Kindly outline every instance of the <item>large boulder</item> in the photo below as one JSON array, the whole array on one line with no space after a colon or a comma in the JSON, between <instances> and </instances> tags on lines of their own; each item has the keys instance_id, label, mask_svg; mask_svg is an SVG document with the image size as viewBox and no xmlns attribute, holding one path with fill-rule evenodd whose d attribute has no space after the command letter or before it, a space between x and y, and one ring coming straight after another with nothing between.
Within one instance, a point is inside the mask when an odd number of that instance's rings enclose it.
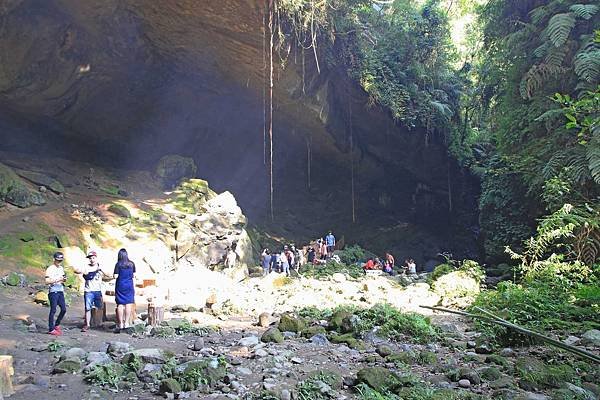
<instances>
[{"instance_id":1,"label":"large boulder","mask_svg":"<svg viewBox=\"0 0 600 400\"><path fill-rule=\"evenodd\" d=\"M300 333L306 329L307 325L305 321L301 318L296 318L289 314L286 313L281 316L278 328L281 332L289 332Z\"/></svg>"},{"instance_id":2,"label":"large boulder","mask_svg":"<svg viewBox=\"0 0 600 400\"><path fill-rule=\"evenodd\" d=\"M262 334L261 341L267 343L281 343L285 340L280 330L276 328L271 328L266 331Z\"/></svg>"},{"instance_id":3,"label":"large boulder","mask_svg":"<svg viewBox=\"0 0 600 400\"><path fill-rule=\"evenodd\" d=\"M5 165L0 163L0 199L21 208L25 208L34 205L42 205L46 203L45 198L40 193L30 190L11 168Z\"/></svg>"},{"instance_id":4,"label":"large boulder","mask_svg":"<svg viewBox=\"0 0 600 400\"><path fill-rule=\"evenodd\" d=\"M590 330L589 330L582 335L582 339L581 342L582 344L587 345L600 346L600 330L594 329Z\"/></svg>"},{"instance_id":5,"label":"large boulder","mask_svg":"<svg viewBox=\"0 0 600 400\"><path fill-rule=\"evenodd\" d=\"M65 192L64 186L57 180L53 178L42 173L29 171L17 171L18 175L30 182L40 186L43 186L58 194Z\"/></svg>"},{"instance_id":6,"label":"large boulder","mask_svg":"<svg viewBox=\"0 0 600 400\"><path fill-rule=\"evenodd\" d=\"M184 157L177 155L166 155L159 160L155 170L157 177L161 180L162 186L169 189L174 187L185 178L192 178L196 176L197 168L193 159L188 157Z\"/></svg>"},{"instance_id":7,"label":"large boulder","mask_svg":"<svg viewBox=\"0 0 600 400\"><path fill-rule=\"evenodd\" d=\"M446 274L438 278L433 284L433 291L440 296L442 301L442 305L447 306L453 305L461 307L465 307L469 305L473 302L480 291L480 283L471 275L464 271L455 271Z\"/></svg>"},{"instance_id":8,"label":"large boulder","mask_svg":"<svg viewBox=\"0 0 600 400\"><path fill-rule=\"evenodd\" d=\"M387 369L382 367L367 367L360 370L357 374L357 382L366 384L380 393L390 392L394 392L400 388L410 383L410 377L401 377Z\"/></svg>"}]
</instances>

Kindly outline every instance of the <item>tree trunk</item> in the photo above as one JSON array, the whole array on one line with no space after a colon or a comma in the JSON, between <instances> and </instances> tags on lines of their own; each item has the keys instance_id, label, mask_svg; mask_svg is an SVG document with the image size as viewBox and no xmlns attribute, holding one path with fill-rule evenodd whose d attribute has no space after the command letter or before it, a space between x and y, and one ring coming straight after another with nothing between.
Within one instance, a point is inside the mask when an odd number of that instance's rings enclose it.
<instances>
[{"instance_id":1,"label":"tree trunk","mask_svg":"<svg viewBox=\"0 0 600 400\"><path fill-rule=\"evenodd\" d=\"M11 378L14 374L13 364L13 360L12 356L6 355L0 355L0 399L4 396L8 397L15 393L12 384L12 378Z\"/></svg>"},{"instance_id":2,"label":"tree trunk","mask_svg":"<svg viewBox=\"0 0 600 400\"><path fill-rule=\"evenodd\" d=\"M153 303L149 303L148 306L148 325L155 326L156 326L160 325L163 320L164 316L164 310L162 306L158 306Z\"/></svg>"}]
</instances>

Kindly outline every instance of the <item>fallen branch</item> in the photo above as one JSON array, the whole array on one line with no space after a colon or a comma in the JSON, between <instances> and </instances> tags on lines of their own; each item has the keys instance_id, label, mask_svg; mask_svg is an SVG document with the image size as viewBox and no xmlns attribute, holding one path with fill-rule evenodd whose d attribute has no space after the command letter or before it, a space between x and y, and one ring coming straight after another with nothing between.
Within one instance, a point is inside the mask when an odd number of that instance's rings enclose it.
<instances>
[{"instance_id":1,"label":"fallen branch","mask_svg":"<svg viewBox=\"0 0 600 400\"><path fill-rule=\"evenodd\" d=\"M482 320L488 323L499 325L516 331L523 334L539 339L544 342L592 361L600 364L600 356L579 348L548 337L534 331L527 329L496 316L490 312L478 307L474 308L487 315L479 315L456 310L453 310L441 307L422 306L419 307L433 310L461 315L476 319Z\"/></svg>"}]
</instances>

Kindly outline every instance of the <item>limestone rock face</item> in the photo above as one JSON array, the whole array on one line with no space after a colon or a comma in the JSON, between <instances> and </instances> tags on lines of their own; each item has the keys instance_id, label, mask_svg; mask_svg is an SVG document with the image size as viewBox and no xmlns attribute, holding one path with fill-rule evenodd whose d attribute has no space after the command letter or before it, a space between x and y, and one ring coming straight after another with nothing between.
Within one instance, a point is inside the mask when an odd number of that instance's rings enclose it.
<instances>
[{"instance_id":1,"label":"limestone rock face","mask_svg":"<svg viewBox=\"0 0 600 400\"><path fill-rule=\"evenodd\" d=\"M264 166L262 89L264 85L262 42L263 2L256 0L182 0L177 2L145 0L58 0L44 2L43 6L32 0L9 0L0 4L0 58L12 60L0 66L0 103L0 131L7 132L0 149L59 154L99 163L154 167L159 159L169 153L193 158L200 175L213 182L222 182L217 190L232 190L246 208L258 213L267 211L268 175ZM348 182L350 159L349 123L353 130L357 181L363 207L410 210L433 218L448 211L448 166L456 195L452 202L454 208L461 207L460 189L466 182L456 164L449 165L442 140L428 139L422 127L408 128L395 123L383 109L367 106L370 97L346 75L344 66L322 63L319 74L314 57L305 57L305 63L294 49L286 68L275 65L275 172L278 184L297 183L295 190L275 192L281 202L294 201L296 205L319 201L306 186L306 147L310 147L315 171L328 170L332 176L313 173L314 184L345 189L329 191L348 208ZM379 191L374 188L394 188L378 197L365 194Z\"/></svg>"}]
</instances>

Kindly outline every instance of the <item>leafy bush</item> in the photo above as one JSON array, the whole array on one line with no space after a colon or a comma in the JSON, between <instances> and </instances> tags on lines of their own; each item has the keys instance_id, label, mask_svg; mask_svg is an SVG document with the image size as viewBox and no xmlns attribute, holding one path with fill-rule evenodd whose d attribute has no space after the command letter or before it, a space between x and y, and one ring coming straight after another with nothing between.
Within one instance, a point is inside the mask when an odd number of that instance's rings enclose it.
<instances>
[{"instance_id":1,"label":"leafy bush","mask_svg":"<svg viewBox=\"0 0 600 400\"><path fill-rule=\"evenodd\" d=\"M403 313L388 304L377 304L371 308L358 311L356 314L359 318L357 330L360 333L368 332L376 327L380 327L377 334L394 339L401 335L409 336L413 341L422 343L430 341L437 337L437 331L430 323L429 319L421 315L414 313Z\"/></svg>"},{"instance_id":2,"label":"leafy bush","mask_svg":"<svg viewBox=\"0 0 600 400\"><path fill-rule=\"evenodd\" d=\"M350 245L341 250L336 251L335 254L339 256L341 263L348 265L353 264L359 262L363 260L367 257L367 251L362 248L358 245Z\"/></svg>"},{"instance_id":3,"label":"leafy bush","mask_svg":"<svg viewBox=\"0 0 600 400\"><path fill-rule=\"evenodd\" d=\"M364 275L364 270L359 264L345 264L339 263L333 260L329 260L325 265L314 265L308 264L304 267L301 268L301 273L306 276L318 279L324 279L329 277L335 273L345 273L356 279Z\"/></svg>"},{"instance_id":4,"label":"leafy bush","mask_svg":"<svg viewBox=\"0 0 600 400\"><path fill-rule=\"evenodd\" d=\"M122 379L124 371L120 365L113 363L109 364L103 365L98 365L93 368L89 373L87 373L84 379L87 382L99 386L109 386L114 388L118 390L120 388L118 386Z\"/></svg>"},{"instance_id":5,"label":"leafy bush","mask_svg":"<svg viewBox=\"0 0 600 400\"><path fill-rule=\"evenodd\" d=\"M483 308L509 321L533 330L563 329L571 331L582 331L596 327L600 327L598 320L598 302L592 307L585 305L589 298L584 296L589 293L597 293L596 289L590 289L586 286L580 286L575 290L562 285L559 278L555 281L531 281L526 284L515 284L508 281L498 284L497 289L483 292L478 297L473 305ZM504 327L477 322L478 327L501 341L509 341L522 338L519 336L509 332ZM583 301L584 306L580 305L580 300Z\"/></svg>"}]
</instances>

